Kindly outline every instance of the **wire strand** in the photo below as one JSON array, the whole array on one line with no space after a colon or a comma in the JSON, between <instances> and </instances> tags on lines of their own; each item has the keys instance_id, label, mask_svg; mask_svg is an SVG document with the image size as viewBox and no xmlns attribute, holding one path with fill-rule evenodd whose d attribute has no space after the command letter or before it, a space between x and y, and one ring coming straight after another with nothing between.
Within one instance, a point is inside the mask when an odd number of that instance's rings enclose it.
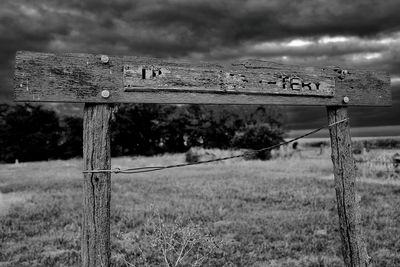
<instances>
[{"instance_id":1,"label":"wire strand","mask_svg":"<svg viewBox=\"0 0 400 267\"><path fill-rule=\"evenodd\" d=\"M184 163L171 165L161 166L149 166L143 167L129 168L123 169L117 168L106 170L107 169L87 170L83 171L83 173L100 173L131 174L144 173L162 170L167 169L183 167L204 164L215 162L223 161L231 159L243 157L265 151L271 150L278 147L283 146L308 136L318 132L324 129L329 128L338 124L348 121L348 117L344 119L325 126L320 127L311 131L307 133L286 141L267 147L261 149L248 151L238 155L225 157L214 159L196 162L190 163Z\"/></svg>"}]
</instances>

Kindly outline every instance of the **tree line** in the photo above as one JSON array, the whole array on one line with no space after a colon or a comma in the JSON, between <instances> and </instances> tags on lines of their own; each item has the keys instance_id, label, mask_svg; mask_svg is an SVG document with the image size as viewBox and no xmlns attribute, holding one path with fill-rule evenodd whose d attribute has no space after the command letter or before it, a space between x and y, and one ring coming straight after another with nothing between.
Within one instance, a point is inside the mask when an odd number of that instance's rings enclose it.
<instances>
[{"instance_id":1,"label":"tree line","mask_svg":"<svg viewBox=\"0 0 400 267\"><path fill-rule=\"evenodd\" d=\"M232 148L259 149L282 141L284 130L284 119L279 108L268 106L244 106L190 105L122 104L115 107L114 117L111 125L111 142L112 156L125 156L144 155L148 156L165 153L176 153L185 152L192 147L214 148L227 149ZM15 105L1 104L0 109L0 162L29 161L36 161L54 159L65 159L82 156L82 132L83 123L81 117L59 116L55 111L47 109L40 105L25 104L21 105ZM258 156L263 159L269 158L269 153L263 153Z\"/></svg>"}]
</instances>

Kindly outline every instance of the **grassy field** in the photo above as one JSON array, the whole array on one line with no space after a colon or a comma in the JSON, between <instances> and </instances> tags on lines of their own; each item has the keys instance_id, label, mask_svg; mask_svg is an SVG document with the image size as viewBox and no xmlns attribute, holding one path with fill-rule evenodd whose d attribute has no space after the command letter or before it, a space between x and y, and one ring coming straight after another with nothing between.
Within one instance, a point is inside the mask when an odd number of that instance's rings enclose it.
<instances>
[{"instance_id":1,"label":"grassy field","mask_svg":"<svg viewBox=\"0 0 400 267\"><path fill-rule=\"evenodd\" d=\"M183 230L191 227L204 236L212 236L218 245L206 258L202 266L342 266L335 198L332 176L332 166L328 153L317 155L317 149L303 152L303 157L296 155L290 158L273 160L266 162L237 160L136 175L113 175L112 204L112 254L113 266L144 266L146 261L148 266L164 266L159 248L154 246L145 226L156 214L163 224L171 226L180 220ZM79 248L82 202L81 160L0 165L0 223L1 229L0 266L78 266L80 261ZM361 197L362 221L369 253L375 266L400 266L400 181L374 176L374 172L369 170L367 178L360 178L357 185L358 193ZM176 163L184 161L184 154L145 158L113 158L113 167L127 167ZM315 159L303 158L314 155ZM385 151L388 155L394 151Z\"/></svg>"}]
</instances>

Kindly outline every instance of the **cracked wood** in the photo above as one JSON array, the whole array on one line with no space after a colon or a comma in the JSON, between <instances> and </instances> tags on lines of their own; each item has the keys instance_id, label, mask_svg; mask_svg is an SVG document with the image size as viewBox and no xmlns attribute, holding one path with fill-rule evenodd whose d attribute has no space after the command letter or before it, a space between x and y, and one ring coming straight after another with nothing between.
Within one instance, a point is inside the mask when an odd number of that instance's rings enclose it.
<instances>
[{"instance_id":1,"label":"cracked wood","mask_svg":"<svg viewBox=\"0 0 400 267\"><path fill-rule=\"evenodd\" d=\"M339 218L339 229L342 245L342 253L346 267L364 267L368 266L370 261L363 238L361 228L361 222L359 206L356 196L356 190L355 186L356 180L356 175L355 164L352 151L350 131L349 121L330 127L330 136L332 152L332 158L334 173L335 187L337 203L337 207ZM328 117L329 124L348 118L347 107L327 107Z\"/></svg>"},{"instance_id":2,"label":"cracked wood","mask_svg":"<svg viewBox=\"0 0 400 267\"><path fill-rule=\"evenodd\" d=\"M110 211L111 189L111 173L84 173L83 192L84 197L83 206L83 215L81 245L82 267L98 267L110 266ZM111 169L110 143L110 124L112 109L110 105L106 104L86 104L84 110L83 156L84 170L103 169Z\"/></svg>"},{"instance_id":3,"label":"cracked wood","mask_svg":"<svg viewBox=\"0 0 400 267\"><path fill-rule=\"evenodd\" d=\"M85 54L54 54L27 52L18 52L16 57L15 74L15 100L23 102L67 102L102 103L186 103L209 104L267 104L332 106L333 105L366 106L387 106L391 105L390 82L389 76L385 73L373 71L349 69L343 70L337 67L310 67L286 65L257 60L221 63L188 62L171 59L165 60L145 57L110 56L106 62L101 60L101 55ZM110 96L105 98L100 94L104 90L108 90ZM348 104L343 103L343 98L347 96L350 100Z\"/></svg>"}]
</instances>

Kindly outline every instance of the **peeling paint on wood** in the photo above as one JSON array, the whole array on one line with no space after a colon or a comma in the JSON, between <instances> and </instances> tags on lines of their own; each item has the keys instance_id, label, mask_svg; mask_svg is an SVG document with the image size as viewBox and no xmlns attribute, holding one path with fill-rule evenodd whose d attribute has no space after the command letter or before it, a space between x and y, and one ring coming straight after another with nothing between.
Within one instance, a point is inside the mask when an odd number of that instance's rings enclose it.
<instances>
[{"instance_id":1,"label":"peeling paint on wood","mask_svg":"<svg viewBox=\"0 0 400 267\"><path fill-rule=\"evenodd\" d=\"M238 70L230 72L212 69L202 69L202 70L191 68L184 69L173 66L169 67L157 66L144 66L126 65L123 69L123 74L124 88L125 92L153 91L205 93L247 94L276 95L287 95L333 97L334 93L335 83L334 78L329 76L318 70L305 70L304 73L291 75L280 71L266 71L259 69L243 73Z\"/></svg>"}]
</instances>

